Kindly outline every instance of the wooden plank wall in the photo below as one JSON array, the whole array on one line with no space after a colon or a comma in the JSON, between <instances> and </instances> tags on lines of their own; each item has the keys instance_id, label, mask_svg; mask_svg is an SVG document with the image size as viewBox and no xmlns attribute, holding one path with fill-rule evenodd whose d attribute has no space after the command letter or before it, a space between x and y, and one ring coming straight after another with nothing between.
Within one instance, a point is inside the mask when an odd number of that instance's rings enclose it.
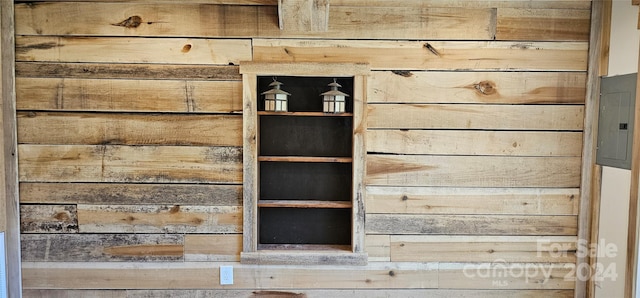
<instances>
[{"instance_id":1,"label":"wooden plank wall","mask_svg":"<svg viewBox=\"0 0 640 298\"><path fill-rule=\"evenodd\" d=\"M154 0L16 1L16 71L23 275L25 296L165 297L258 297L274 295L297 297L349 297L374 293L379 296L568 297L574 296L582 142L591 2L587 0L561 1L457 1L331 0L327 32L279 30L276 0L174 1ZM368 266L265 266L240 264L242 213L242 85L238 63L251 60L269 62L368 62L374 70L367 83L368 111L366 142L366 251L369 255ZM219 265L234 265L234 286L218 285Z\"/></svg>"}]
</instances>

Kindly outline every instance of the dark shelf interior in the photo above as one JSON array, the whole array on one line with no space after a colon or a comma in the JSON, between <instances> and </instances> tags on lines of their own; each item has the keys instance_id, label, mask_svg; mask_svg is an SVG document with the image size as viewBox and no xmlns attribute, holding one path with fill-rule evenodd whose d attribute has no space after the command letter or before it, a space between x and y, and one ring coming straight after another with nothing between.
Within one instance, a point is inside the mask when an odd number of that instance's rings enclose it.
<instances>
[{"instance_id":1,"label":"dark shelf interior","mask_svg":"<svg viewBox=\"0 0 640 298\"><path fill-rule=\"evenodd\" d=\"M351 186L352 172L352 163L312 163L290 162L260 162L260 196L262 200L314 200L337 201L347 201L351 199L352 185Z\"/></svg>"},{"instance_id":2,"label":"dark shelf interior","mask_svg":"<svg viewBox=\"0 0 640 298\"><path fill-rule=\"evenodd\" d=\"M336 244L347 245L351 243L351 209L311 209L289 208L260 208L259 211L260 224L259 229L259 239L261 244Z\"/></svg>"},{"instance_id":3,"label":"dark shelf interior","mask_svg":"<svg viewBox=\"0 0 640 298\"><path fill-rule=\"evenodd\" d=\"M352 117L310 117L264 115L260 117L260 128L259 147L261 156L311 156L334 157L350 157L352 153Z\"/></svg>"}]
</instances>

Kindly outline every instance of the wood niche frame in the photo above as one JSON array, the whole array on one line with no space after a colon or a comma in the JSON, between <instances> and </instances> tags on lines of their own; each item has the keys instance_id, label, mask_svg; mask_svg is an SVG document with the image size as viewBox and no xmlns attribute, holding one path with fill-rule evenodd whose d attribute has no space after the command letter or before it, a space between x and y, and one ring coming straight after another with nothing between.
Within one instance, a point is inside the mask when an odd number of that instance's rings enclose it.
<instances>
[{"instance_id":1,"label":"wood niche frame","mask_svg":"<svg viewBox=\"0 0 640 298\"><path fill-rule=\"evenodd\" d=\"M369 65L364 63L279 63L241 62L240 67L243 83L243 249L241 253L241 263L251 264L345 265L367 265L368 255L364 250L365 220L364 197L365 153L364 134L366 130L366 84L370 69ZM258 249L258 220L257 222L259 191L258 168L258 117L257 112L259 97L257 86L258 76L332 77L353 77L353 114L352 191L351 250L329 249L288 249L276 250Z\"/></svg>"}]
</instances>

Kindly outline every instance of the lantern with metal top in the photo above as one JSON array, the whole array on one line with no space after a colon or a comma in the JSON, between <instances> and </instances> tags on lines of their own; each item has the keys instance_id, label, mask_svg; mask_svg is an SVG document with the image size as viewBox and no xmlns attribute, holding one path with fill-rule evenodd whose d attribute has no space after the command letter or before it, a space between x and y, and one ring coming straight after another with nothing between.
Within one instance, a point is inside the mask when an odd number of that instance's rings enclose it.
<instances>
[{"instance_id":1,"label":"lantern with metal top","mask_svg":"<svg viewBox=\"0 0 640 298\"><path fill-rule=\"evenodd\" d=\"M287 104L289 93L283 90L279 87L284 84L278 81L274 78L273 82L268 85L273 88L260 94L264 95L265 105L265 111L282 112L287 112Z\"/></svg>"},{"instance_id":2,"label":"lantern with metal top","mask_svg":"<svg viewBox=\"0 0 640 298\"><path fill-rule=\"evenodd\" d=\"M321 94L323 98L323 111L326 113L344 113L346 105L346 99L349 95L338 90L338 88L342 86L336 82L335 78L334 81L328 85L332 89L328 91Z\"/></svg>"}]
</instances>

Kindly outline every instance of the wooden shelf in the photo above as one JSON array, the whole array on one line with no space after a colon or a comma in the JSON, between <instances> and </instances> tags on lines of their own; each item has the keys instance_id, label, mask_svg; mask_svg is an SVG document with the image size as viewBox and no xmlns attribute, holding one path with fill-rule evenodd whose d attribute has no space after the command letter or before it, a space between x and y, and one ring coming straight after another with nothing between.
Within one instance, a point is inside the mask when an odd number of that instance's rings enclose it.
<instances>
[{"instance_id":1,"label":"wooden shelf","mask_svg":"<svg viewBox=\"0 0 640 298\"><path fill-rule=\"evenodd\" d=\"M258 115L277 116L304 116L327 117L349 117L353 116L353 113L335 113L313 112L280 112L262 111L258 111L257 113Z\"/></svg>"},{"instance_id":2,"label":"wooden shelf","mask_svg":"<svg viewBox=\"0 0 640 298\"><path fill-rule=\"evenodd\" d=\"M257 161L276 162L301 162L318 163L322 162L327 163L351 163L353 159L350 157L320 157L298 156L260 156Z\"/></svg>"},{"instance_id":3,"label":"wooden shelf","mask_svg":"<svg viewBox=\"0 0 640 298\"><path fill-rule=\"evenodd\" d=\"M347 209L352 207L352 203L349 201L331 201L309 200L258 200L258 207L277 208L277 207L284 208L326 208Z\"/></svg>"},{"instance_id":4,"label":"wooden shelf","mask_svg":"<svg viewBox=\"0 0 640 298\"><path fill-rule=\"evenodd\" d=\"M314 251L351 251L352 249L350 245L324 245L302 244L259 244L258 247L259 250L291 250Z\"/></svg>"}]
</instances>

